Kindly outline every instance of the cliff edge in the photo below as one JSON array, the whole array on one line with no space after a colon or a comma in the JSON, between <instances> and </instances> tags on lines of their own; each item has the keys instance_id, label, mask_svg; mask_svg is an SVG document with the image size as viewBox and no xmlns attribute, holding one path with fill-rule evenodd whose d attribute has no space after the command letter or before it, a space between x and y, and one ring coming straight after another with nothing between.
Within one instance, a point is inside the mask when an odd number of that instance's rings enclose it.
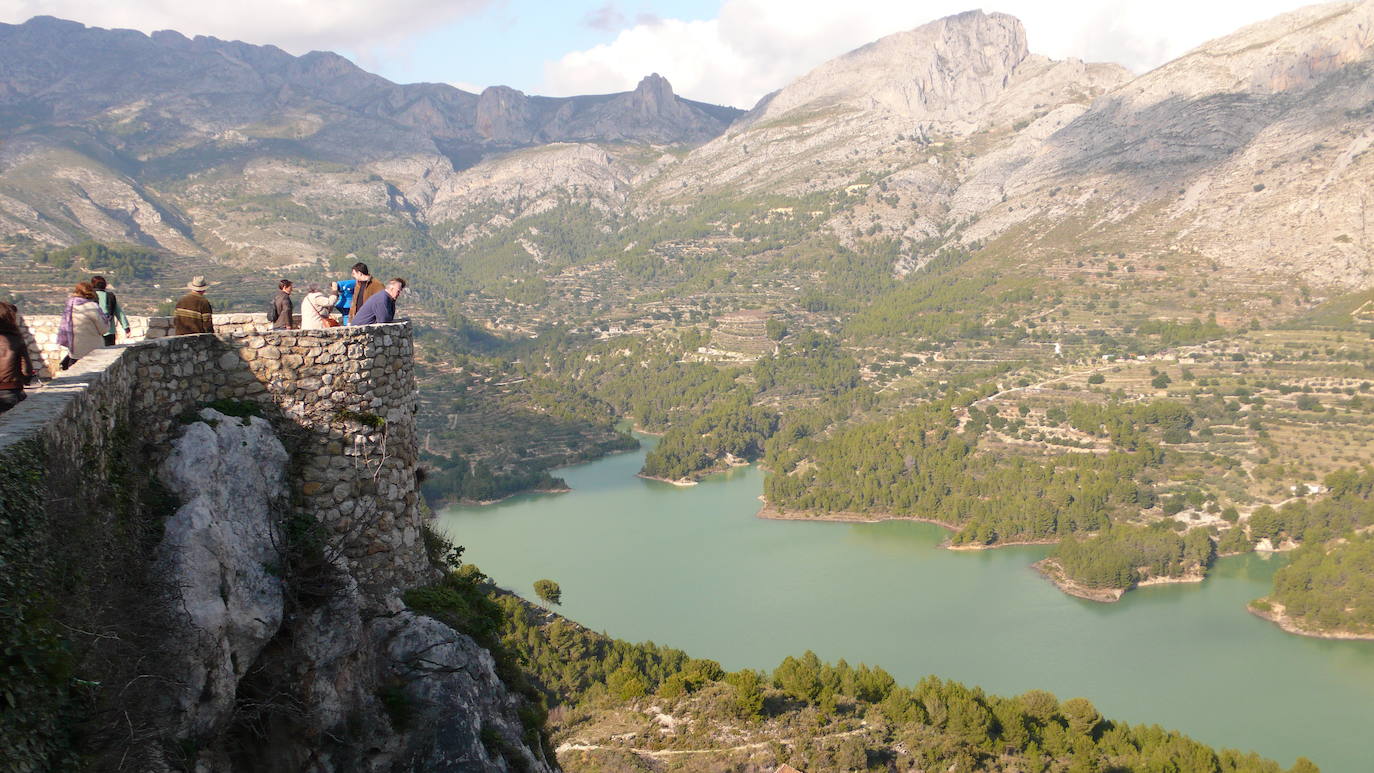
<instances>
[{"instance_id":1,"label":"cliff edge","mask_svg":"<svg viewBox=\"0 0 1374 773\"><path fill-rule=\"evenodd\" d=\"M440 580L442 542L427 531L416 482L415 391L408 324L317 331L243 332L162 339L97 351L0 419L0 653L0 677L13 699L0 702L0 756L19 770L277 771L550 770L555 766L540 734L541 706L506 685L493 654L467 634L406 608L404 594Z\"/></svg>"}]
</instances>

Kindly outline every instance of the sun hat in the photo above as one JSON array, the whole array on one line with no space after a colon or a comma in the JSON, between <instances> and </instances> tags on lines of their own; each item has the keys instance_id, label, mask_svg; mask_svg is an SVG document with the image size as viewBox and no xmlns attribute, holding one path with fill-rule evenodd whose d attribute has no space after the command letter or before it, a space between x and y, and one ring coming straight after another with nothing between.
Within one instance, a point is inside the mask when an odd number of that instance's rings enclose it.
<instances>
[{"instance_id":1,"label":"sun hat","mask_svg":"<svg viewBox=\"0 0 1374 773\"><path fill-rule=\"evenodd\" d=\"M188 289L195 291L205 291L209 286L204 276L195 276L188 285Z\"/></svg>"}]
</instances>

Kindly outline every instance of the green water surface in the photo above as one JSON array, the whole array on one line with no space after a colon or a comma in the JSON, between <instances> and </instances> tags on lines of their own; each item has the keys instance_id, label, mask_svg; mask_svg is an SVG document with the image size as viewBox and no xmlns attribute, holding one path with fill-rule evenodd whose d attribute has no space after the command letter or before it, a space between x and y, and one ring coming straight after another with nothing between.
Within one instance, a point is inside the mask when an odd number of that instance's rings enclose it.
<instances>
[{"instance_id":1,"label":"green water surface","mask_svg":"<svg viewBox=\"0 0 1374 773\"><path fill-rule=\"evenodd\" d=\"M1256 751L1287 765L1304 755L1328 771L1374 771L1374 642L1323 641L1293 636L1245 612L1245 602L1266 594L1281 559L1266 560L1254 555L1220 560L1206 583L1153 587L1131 592L1118 604L1100 604L1065 596L1031 569L1046 547L1013 547L981 552L952 552L937 547L947 534L937 526L907 522L868 524L769 521L756 518L763 473L744 467L686 489L636 478L644 450L564 469L572 493L519 496L491 506L450 508L440 515L443 527L493 580L532 599L532 581L548 577L563 587L563 614L585 625L631 641L653 640L735 668L773 669L783 657L813 650L824 659L881 665L906 685L932 673L1008 696L1039 687L1062 698L1089 697L1107 717L1174 728L1212 745Z\"/></svg>"}]
</instances>

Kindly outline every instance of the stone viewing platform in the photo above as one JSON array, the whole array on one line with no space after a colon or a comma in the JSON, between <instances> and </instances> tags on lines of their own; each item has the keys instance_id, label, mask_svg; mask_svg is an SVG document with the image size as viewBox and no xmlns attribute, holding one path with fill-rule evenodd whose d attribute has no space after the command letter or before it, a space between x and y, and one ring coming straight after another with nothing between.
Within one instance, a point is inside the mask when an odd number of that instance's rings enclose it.
<instances>
[{"instance_id":1,"label":"stone viewing platform","mask_svg":"<svg viewBox=\"0 0 1374 773\"><path fill-rule=\"evenodd\" d=\"M146 339L93 351L0 418L0 645L34 665L9 672L17 742L23 770L67 769L77 750L94 768L217 773L274 768L342 773L361 770L553 770L536 735L534 705L505 684L491 653L468 635L414 606L412 592L433 599L448 545L427 531L417 482L416 396L410 323L273 332L255 315L241 322L219 318L216 333L165 337L157 320L135 322ZM39 353L47 340L46 319L26 322ZM395 720L396 705L406 707L407 723Z\"/></svg>"},{"instance_id":2,"label":"stone viewing platform","mask_svg":"<svg viewBox=\"0 0 1374 773\"><path fill-rule=\"evenodd\" d=\"M290 451L291 508L323 524L333 547L359 581L403 589L425 580L430 572L421 538L422 516L417 482L416 393L411 327L406 323L300 331L268 331L265 315L227 315L216 318L216 334L166 337L169 318L131 318L140 341L95 350L43 386L28 389L28 400L0 417L0 467L22 447L36 445L53 480L80 481L109 467L111 456L129 451L132 442L151 463L179 432L185 417L199 407L219 400L255 404L272 423ZM25 319L36 359L56 370L56 317Z\"/></svg>"}]
</instances>

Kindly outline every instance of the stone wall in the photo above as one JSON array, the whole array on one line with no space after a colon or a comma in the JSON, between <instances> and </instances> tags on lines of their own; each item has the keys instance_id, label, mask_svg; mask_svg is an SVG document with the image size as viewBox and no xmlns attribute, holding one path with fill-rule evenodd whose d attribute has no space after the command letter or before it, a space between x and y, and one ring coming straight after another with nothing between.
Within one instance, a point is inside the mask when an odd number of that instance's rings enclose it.
<instances>
[{"instance_id":1,"label":"stone wall","mask_svg":"<svg viewBox=\"0 0 1374 773\"><path fill-rule=\"evenodd\" d=\"M539 730L541 709L505 683L492 654L471 637L405 607L405 591L440 579L427 554L417 482L416 393L409 323L307 331L237 332L160 338L95 350L0 418L0 652L24 652L24 658L0 658L0 681L12 699L0 704L0 769L30 771L82 769L238 773L263 770L360 771L556 771Z\"/></svg>"},{"instance_id":2,"label":"stone wall","mask_svg":"<svg viewBox=\"0 0 1374 773\"><path fill-rule=\"evenodd\" d=\"M240 332L160 338L97 350L42 387L29 390L30 399L0 418L0 465L7 447L26 439L36 439L57 458L101 452L117 427L128 428L140 444L163 447L179 429L179 415L202 404L224 399L255 402L293 444L293 507L323 524L330 534L331 548L360 583L401 590L428 579L430 572L421 537L421 506L416 479L417 455L415 420L417 401L409 323L304 331L257 331L266 324L264 315L243 315L247 320L225 319L221 330L236 324ZM29 331L44 331L50 319L29 318ZM157 317L140 324L145 334L162 330ZM45 331L34 336L43 347Z\"/></svg>"},{"instance_id":3,"label":"stone wall","mask_svg":"<svg viewBox=\"0 0 1374 773\"><path fill-rule=\"evenodd\" d=\"M21 329L28 343L31 357L42 378L53 378L59 371L58 364L66 352L57 342L60 315L35 315L21 318ZM129 316L130 332L126 337L122 330L117 331L117 343L130 343L172 336L172 317ZM267 332L272 328L264 313L236 313L215 315L216 334Z\"/></svg>"}]
</instances>

